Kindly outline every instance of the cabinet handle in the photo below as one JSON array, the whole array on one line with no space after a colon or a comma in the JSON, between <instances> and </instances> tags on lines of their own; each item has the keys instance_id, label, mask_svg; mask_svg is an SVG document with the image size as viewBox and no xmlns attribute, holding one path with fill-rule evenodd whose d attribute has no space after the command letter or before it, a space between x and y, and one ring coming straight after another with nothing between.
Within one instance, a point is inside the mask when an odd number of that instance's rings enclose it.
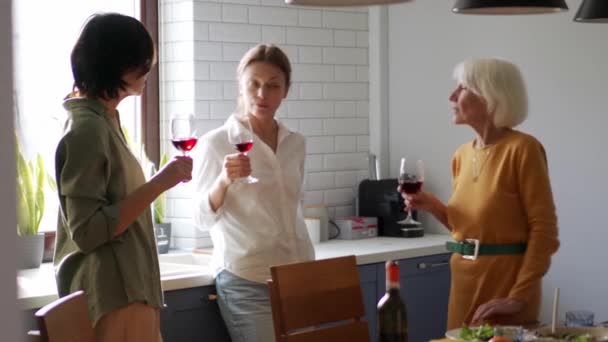
<instances>
[{"instance_id":1,"label":"cabinet handle","mask_svg":"<svg viewBox=\"0 0 608 342\"><path fill-rule=\"evenodd\" d=\"M417 269L423 269L440 267L449 265L449 262L430 263L426 263L422 262L424 263L419 263L417 267L419 268Z\"/></svg>"},{"instance_id":2,"label":"cabinet handle","mask_svg":"<svg viewBox=\"0 0 608 342\"><path fill-rule=\"evenodd\" d=\"M208 299L209 301L213 301L217 300L217 295L215 294L208 294Z\"/></svg>"}]
</instances>

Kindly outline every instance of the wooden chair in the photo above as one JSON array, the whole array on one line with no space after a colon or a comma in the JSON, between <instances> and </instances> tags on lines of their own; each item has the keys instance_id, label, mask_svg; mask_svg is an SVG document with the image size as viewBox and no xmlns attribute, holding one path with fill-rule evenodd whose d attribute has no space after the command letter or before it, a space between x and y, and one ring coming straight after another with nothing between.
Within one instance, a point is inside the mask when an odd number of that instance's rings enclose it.
<instances>
[{"instance_id":1,"label":"wooden chair","mask_svg":"<svg viewBox=\"0 0 608 342\"><path fill-rule=\"evenodd\" d=\"M50 342L95 342L94 333L88 310L85 294L81 290L66 296L58 299L50 303L38 310L35 314L38 323L39 331L31 331L27 333L31 341Z\"/></svg>"},{"instance_id":2,"label":"wooden chair","mask_svg":"<svg viewBox=\"0 0 608 342\"><path fill-rule=\"evenodd\" d=\"M357 342L369 341L367 322L360 319L364 314L364 308L361 285L355 256L343 257L307 262L271 267L271 279L267 281L269 287L276 342L340 341Z\"/></svg>"}]
</instances>

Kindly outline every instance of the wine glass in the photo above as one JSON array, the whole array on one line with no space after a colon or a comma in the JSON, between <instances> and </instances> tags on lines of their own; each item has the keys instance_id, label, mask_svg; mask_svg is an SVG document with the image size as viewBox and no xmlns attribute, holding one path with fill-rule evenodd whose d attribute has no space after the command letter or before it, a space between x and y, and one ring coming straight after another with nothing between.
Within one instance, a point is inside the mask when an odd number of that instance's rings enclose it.
<instances>
[{"instance_id":1,"label":"wine glass","mask_svg":"<svg viewBox=\"0 0 608 342\"><path fill-rule=\"evenodd\" d=\"M193 115L174 115L171 119L171 141L174 147L182 152L183 156L187 156L189 151L191 151L195 146L198 140L196 135L196 131L193 126L194 120Z\"/></svg>"},{"instance_id":2,"label":"wine glass","mask_svg":"<svg viewBox=\"0 0 608 342\"><path fill-rule=\"evenodd\" d=\"M415 163L415 167L411 165L407 164L405 156L401 161L398 181L400 185L401 192L407 194L414 194L420 191L421 188L424 181L424 165L421 159ZM404 225L418 225L422 224L412 218L411 209L408 205L407 216L404 220L396 222L399 224Z\"/></svg>"},{"instance_id":3,"label":"wine glass","mask_svg":"<svg viewBox=\"0 0 608 342\"><path fill-rule=\"evenodd\" d=\"M230 144L234 145L235 149L241 153L247 156L248 151L252 149L254 143L253 136L253 132L249 118L245 117L240 120L234 120L228 129L228 139ZM250 175L237 181L242 182L249 184L257 183L258 179Z\"/></svg>"}]
</instances>

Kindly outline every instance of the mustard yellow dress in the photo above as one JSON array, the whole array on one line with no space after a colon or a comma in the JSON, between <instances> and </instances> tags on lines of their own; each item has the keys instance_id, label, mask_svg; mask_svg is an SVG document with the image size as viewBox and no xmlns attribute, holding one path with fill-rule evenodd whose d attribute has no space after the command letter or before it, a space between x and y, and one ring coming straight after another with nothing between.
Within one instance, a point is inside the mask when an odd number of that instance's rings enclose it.
<instances>
[{"instance_id":1,"label":"mustard yellow dress","mask_svg":"<svg viewBox=\"0 0 608 342\"><path fill-rule=\"evenodd\" d=\"M537 321L541 302L541 279L549 269L551 257L559 247L557 221L544 148L534 137L515 130L510 130L495 144L477 149L472 142L464 144L456 151L452 161L453 193L447 205L448 221L452 236L457 241L471 238L480 240L481 244L498 244L527 243L526 254L490 255L479 256L475 261L463 259L460 254L453 254L450 262L452 275L448 314L448 329L457 328L469 323L479 305L496 298L514 298L525 302L524 310L516 315L494 316L489 323L504 324L523 324Z\"/></svg>"}]
</instances>

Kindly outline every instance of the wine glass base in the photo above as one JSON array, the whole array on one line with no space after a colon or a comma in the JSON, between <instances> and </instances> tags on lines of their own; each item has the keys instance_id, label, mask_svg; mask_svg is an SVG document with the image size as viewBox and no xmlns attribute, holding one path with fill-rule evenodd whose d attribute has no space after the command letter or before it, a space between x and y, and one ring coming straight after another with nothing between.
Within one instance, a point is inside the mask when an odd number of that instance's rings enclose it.
<instances>
[{"instance_id":1,"label":"wine glass base","mask_svg":"<svg viewBox=\"0 0 608 342\"><path fill-rule=\"evenodd\" d=\"M406 219L399 221L397 221L397 224L405 226L420 226L421 224L421 222L415 220L410 218L411 219L407 219L406 217Z\"/></svg>"},{"instance_id":2,"label":"wine glass base","mask_svg":"<svg viewBox=\"0 0 608 342\"><path fill-rule=\"evenodd\" d=\"M256 178L251 176L247 176L247 177L240 178L235 181L235 183L246 184L254 184L259 182L260 181Z\"/></svg>"},{"instance_id":3,"label":"wine glass base","mask_svg":"<svg viewBox=\"0 0 608 342\"><path fill-rule=\"evenodd\" d=\"M400 228L401 233L401 237L410 238L423 237L424 235L424 228L421 226L403 226L405 227Z\"/></svg>"}]
</instances>

